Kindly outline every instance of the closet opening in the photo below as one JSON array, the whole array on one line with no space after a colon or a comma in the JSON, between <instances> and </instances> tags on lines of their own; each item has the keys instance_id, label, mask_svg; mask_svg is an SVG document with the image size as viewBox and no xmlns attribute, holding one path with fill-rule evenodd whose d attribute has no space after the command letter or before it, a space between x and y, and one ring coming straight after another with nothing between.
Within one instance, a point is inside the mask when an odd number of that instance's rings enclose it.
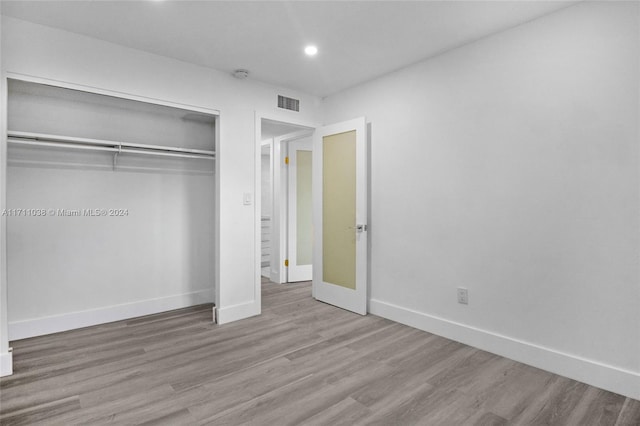
<instances>
[{"instance_id":1,"label":"closet opening","mask_svg":"<svg viewBox=\"0 0 640 426\"><path fill-rule=\"evenodd\" d=\"M219 118L218 111L112 93L10 78L7 90L7 175L6 188L8 320L10 341L203 304L215 305L216 215L216 152Z\"/></svg>"}]
</instances>

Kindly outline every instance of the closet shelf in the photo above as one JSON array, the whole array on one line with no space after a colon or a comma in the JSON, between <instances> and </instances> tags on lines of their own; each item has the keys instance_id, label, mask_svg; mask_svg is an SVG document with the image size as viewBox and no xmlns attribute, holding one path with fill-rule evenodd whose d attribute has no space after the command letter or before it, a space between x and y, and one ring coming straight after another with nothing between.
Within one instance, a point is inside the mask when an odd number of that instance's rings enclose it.
<instances>
[{"instance_id":1,"label":"closet shelf","mask_svg":"<svg viewBox=\"0 0 640 426\"><path fill-rule=\"evenodd\" d=\"M150 155L215 160L215 152L213 151L154 145L141 144L84 138L80 138L36 133L13 131L7 131L8 143L35 146L43 146L59 148L79 149L112 152L114 155L123 154Z\"/></svg>"}]
</instances>

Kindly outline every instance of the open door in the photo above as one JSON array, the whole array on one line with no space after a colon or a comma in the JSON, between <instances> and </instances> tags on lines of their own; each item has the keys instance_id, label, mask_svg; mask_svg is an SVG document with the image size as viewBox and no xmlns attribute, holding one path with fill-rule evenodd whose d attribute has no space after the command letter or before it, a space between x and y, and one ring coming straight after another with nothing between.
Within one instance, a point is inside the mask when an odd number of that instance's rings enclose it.
<instances>
[{"instance_id":1,"label":"open door","mask_svg":"<svg viewBox=\"0 0 640 426\"><path fill-rule=\"evenodd\" d=\"M311 135L305 138L292 141L288 143L288 241L288 263L287 282L312 281L313 226L312 219L312 142Z\"/></svg>"},{"instance_id":2,"label":"open door","mask_svg":"<svg viewBox=\"0 0 640 426\"><path fill-rule=\"evenodd\" d=\"M316 129L313 141L313 206L314 230L313 295L316 299L362 315L367 313L367 249L366 150L365 117L351 120Z\"/></svg>"}]
</instances>

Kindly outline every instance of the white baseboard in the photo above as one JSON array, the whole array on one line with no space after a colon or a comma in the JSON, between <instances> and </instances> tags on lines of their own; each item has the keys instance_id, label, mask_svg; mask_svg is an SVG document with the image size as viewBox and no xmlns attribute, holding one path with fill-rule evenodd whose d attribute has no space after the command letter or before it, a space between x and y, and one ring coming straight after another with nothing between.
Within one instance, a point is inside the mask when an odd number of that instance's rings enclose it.
<instances>
[{"instance_id":1,"label":"white baseboard","mask_svg":"<svg viewBox=\"0 0 640 426\"><path fill-rule=\"evenodd\" d=\"M466 344L492 353L603 389L636 399L640 399L640 373L605 364L498 334L377 300L371 299L369 303L369 312L382 317Z\"/></svg>"},{"instance_id":2,"label":"white baseboard","mask_svg":"<svg viewBox=\"0 0 640 426\"><path fill-rule=\"evenodd\" d=\"M221 307L217 309L217 324L224 324L243 319L258 315L260 315L260 304L256 301L252 301L246 303L234 305L226 307Z\"/></svg>"},{"instance_id":3,"label":"white baseboard","mask_svg":"<svg viewBox=\"0 0 640 426\"><path fill-rule=\"evenodd\" d=\"M12 354L11 347L8 352L0 353L0 377L8 376L13 374Z\"/></svg>"},{"instance_id":4,"label":"white baseboard","mask_svg":"<svg viewBox=\"0 0 640 426\"><path fill-rule=\"evenodd\" d=\"M203 290L194 292L112 306L52 316L12 322L8 323L9 333L9 340L16 340L59 332L95 325L132 318L212 302L213 298L213 290Z\"/></svg>"}]
</instances>

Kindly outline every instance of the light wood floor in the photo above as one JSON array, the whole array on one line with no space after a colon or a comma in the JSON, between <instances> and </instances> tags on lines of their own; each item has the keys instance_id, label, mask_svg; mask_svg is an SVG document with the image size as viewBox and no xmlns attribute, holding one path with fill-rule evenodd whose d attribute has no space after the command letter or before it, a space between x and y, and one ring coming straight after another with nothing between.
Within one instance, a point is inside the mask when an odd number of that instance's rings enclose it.
<instances>
[{"instance_id":1,"label":"light wood floor","mask_svg":"<svg viewBox=\"0 0 640 426\"><path fill-rule=\"evenodd\" d=\"M0 380L0 424L118 424L313 425L501 425L505 424L606 425L640 425L640 402L614 394L371 315L363 317L312 300L309 283L281 285L263 284L263 315L223 326L211 324L211 306L200 306L121 322L13 342L15 375Z\"/></svg>"}]
</instances>

